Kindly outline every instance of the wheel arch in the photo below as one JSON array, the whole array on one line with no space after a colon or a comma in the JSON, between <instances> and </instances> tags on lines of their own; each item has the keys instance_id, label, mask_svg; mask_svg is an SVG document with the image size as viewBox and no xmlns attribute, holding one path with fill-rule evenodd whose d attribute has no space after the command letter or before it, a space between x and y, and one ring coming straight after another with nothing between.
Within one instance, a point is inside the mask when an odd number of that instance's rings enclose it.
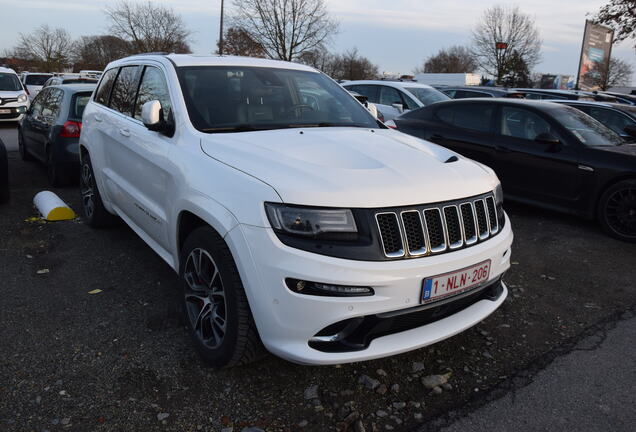
<instances>
[{"instance_id":1,"label":"wheel arch","mask_svg":"<svg viewBox=\"0 0 636 432\"><path fill-rule=\"evenodd\" d=\"M593 214L595 218L597 218L601 199L607 190L616 184L623 181L630 180L636 181L636 174L632 173L625 173L609 179L598 189L597 197L596 195L594 202Z\"/></svg>"}]
</instances>

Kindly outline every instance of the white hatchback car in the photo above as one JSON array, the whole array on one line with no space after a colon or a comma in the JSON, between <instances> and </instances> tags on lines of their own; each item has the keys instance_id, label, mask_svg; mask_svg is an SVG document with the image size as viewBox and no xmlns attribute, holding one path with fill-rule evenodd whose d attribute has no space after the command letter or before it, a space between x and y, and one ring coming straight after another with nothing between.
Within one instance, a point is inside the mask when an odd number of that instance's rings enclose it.
<instances>
[{"instance_id":1,"label":"white hatchback car","mask_svg":"<svg viewBox=\"0 0 636 432\"><path fill-rule=\"evenodd\" d=\"M119 216L179 274L183 309L192 338L200 354L214 366L243 364L255 358L263 345L273 353L297 363L334 364L384 357L432 344L477 324L500 306L508 294L502 278L509 265L513 235L502 205L500 183L492 170L444 148L386 128L346 91L325 75L304 65L261 59L180 55L139 55L110 63L84 112L80 142L82 200L86 222L95 227L109 224L114 214Z\"/></svg>"},{"instance_id":2,"label":"white hatchback car","mask_svg":"<svg viewBox=\"0 0 636 432\"><path fill-rule=\"evenodd\" d=\"M0 67L0 122L16 122L21 120L29 106L27 94L18 76L13 69Z\"/></svg>"},{"instance_id":3,"label":"white hatchback car","mask_svg":"<svg viewBox=\"0 0 636 432\"><path fill-rule=\"evenodd\" d=\"M428 85L418 83L410 80L402 81L376 80L362 80L358 81L347 81L342 84L347 90L356 92L367 97L370 102L374 103L387 121L395 118L405 112L429 105L433 103L450 99L447 95Z\"/></svg>"}]
</instances>

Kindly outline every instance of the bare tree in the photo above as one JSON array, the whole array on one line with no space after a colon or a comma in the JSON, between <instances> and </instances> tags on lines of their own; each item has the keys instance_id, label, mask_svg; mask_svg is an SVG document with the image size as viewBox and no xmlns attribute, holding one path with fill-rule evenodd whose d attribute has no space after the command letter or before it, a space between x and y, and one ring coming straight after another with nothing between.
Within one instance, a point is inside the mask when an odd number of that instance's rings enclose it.
<instances>
[{"instance_id":1,"label":"bare tree","mask_svg":"<svg viewBox=\"0 0 636 432\"><path fill-rule=\"evenodd\" d=\"M472 33L473 44L472 51L480 67L488 73L496 77L496 81L500 83L507 71L506 69L510 63L509 58L514 51L523 60L530 70L540 61L542 43L534 19L516 7L493 6L485 11L480 22Z\"/></svg>"},{"instance_id":2,"label":"bare tree","mask_svg":"<svg viewBox=\"0 0 636 432\"><path fill-rule=\"evenodd\" d=\"M615 29L615 43L627 39L636 39L636 0L610 0L609 3L601 8L594 18L596 22L608 25ZM634 47L636 50L636 43Z\"/></svg>"},{"instance_id":3,"label":"bare tree","mask_svg":"<svg viewBox=\"0 0 636 432\"><path fill-rule=\"evenodd\" d=\"M102 35L100 36L82 36L75 44L75 53L74 64L75 69L92 69L101 70L110 62L116 59L126 56L131 50L130 43L116 36L108 35Z\"/></svg>"},{"instance_id":4,"label":"bare tree","mask_svg":"<svg viewBox=\"0 0 636 432\"><path fill-rule=\"evenodd\" d=\"M27 34L20 33L18 45L14 49L13 55L17 58L33 61L37 63L42 70L47 71L56 71L61 70L70 64L70 56L73 43L71 37L67 31L61 28L52 29L47 25L42 25L31 33Z\"/></svg>"},{"instance_id":5,"label":"bare tree","mask_svg":"<svg viewBox=\"0 0 636 432\"><path fill-rule=\"evenodd\" d=\"M129 0L121 0L113 6L105 9L106 14L110 20L110 33L130 41L132 53L157 52L165 52L188 53L190 49L188 44L191 33L186 27L180 15L176 14L171 8L149 1L145 3L135 3Z\"/></svg>"},{"instance_id":6,"label":"bare tree","mask_svg":"<svg viewBox=\"0 0 636 432\"><path fill-rule=\"evenodd\" d=\"M633 72L633 67L627 62L620 59L611 58L609 64L609 68L605 67L605 65L600 63L595 63L595 67L587 73L592 77L593 84L602 90L607 90L612 87L627 86L630 84Z\"/></svg>"},{"instance_id":7,"label":"bare tree","mask_svg":"<svg viewBox=\"0 0 636 432\"><path fill-rule=\"evenodd\" d=\"M334 79L339 80L352 80L375 79L379 76L379 68L367 58L358 54L358 50L355 47L344 53L340 54L333 54L328 52L324 47L312 51L308 51L302 54L299 59L301 63L306 64L320 70Z\"/></svg>"},{"instance_id":8,"label":"bare tree","mask_svg":"<svg viewBox=\"0 0 636 432\"><path fill-rule=\"evenodd\" d=\"M453 46L447 49L442 49L436 54L428 57L424 62L423 66L415 70L415 73L471 73L478 69L478 65L471 52L468 48L461 46Z\"/></svg>"},{"instance_id":9,"label":"bare tree","mask_svg":"<svg viewBox=\"0 0 636 432\"><path fill-rule=\"evenodd\" d=\"M230 27L225 33L223 39L223 54L230 55L253 57L265 57L266 55L265 51L262 45L251 37L247 31L239 27ZM220 49L220 41L216 43L218 48L217 53L218 53Z\"/></svg>"},{"instance_id":10,"label":"bare tree","mask_svg":"<svg viewBox=\"0 0 636 432\"><path fill-rule=\"evenodd\" d=\"M325 44L337 30L337 23L329 17L323 0L235 0L234 5L236 10L233 15L233 19L236 25L246 30L252 38L261 44L269 58L291 61L298 59L303 53L313 50Z\"/></svg>"}]
</instances>

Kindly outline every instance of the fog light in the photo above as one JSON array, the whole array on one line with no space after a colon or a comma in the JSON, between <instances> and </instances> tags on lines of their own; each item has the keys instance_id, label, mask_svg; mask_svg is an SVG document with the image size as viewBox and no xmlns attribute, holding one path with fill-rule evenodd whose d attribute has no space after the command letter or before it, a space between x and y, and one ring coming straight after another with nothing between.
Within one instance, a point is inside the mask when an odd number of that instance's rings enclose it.
<instances>
[{"instance_id":1,"label":"fog light","mask_svg":"<svg viewBox=\"0 0 636 432\"><path fill-rule=\"evenodd\" d=\"M26 106L21 106L17 108L17 112L21 114L26 112Z\"/></svg>"},{"instance_id":2,"label":"fog light","mask_svg":"<svg viewBox=\"0 0 636 432\"><path fill-rule=\"evenodd\" d=\"M347 286L307 281L289 278L286 279L287 287L294 292L301 294L319 296L346 297L369 296L374 295L374 291L371 287L353 286Z\"/></svg>"}]
</instances>

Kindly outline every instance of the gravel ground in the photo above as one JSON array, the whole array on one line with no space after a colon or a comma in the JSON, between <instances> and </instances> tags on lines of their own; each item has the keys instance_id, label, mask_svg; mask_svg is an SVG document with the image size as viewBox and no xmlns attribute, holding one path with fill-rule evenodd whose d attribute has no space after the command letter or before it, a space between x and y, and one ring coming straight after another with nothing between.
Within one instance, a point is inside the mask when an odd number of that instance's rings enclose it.
<instances>
[{"instance_id":1,"label":"gravel ground","mask_svg":"<svg viewBox=\"0 0 636 432\"><path fill-rule=\"evenodd\" d=\"M454 418L531 381L532 377L600 324L618 320L620 315L636 305L634 286L636 247L605 237L595 224L550 212L506 203L516 236L513 248L513 265L506 278L511 294L502 307L478 326L434 346L382 360L331 367L301 366L270 356L251 366L219 371L203 365L191 347L177 303L176 276L169 267L124 224L108 230L92 230L79 220L51 223L28 219L37 215L31 204L34 193L49 188L42 165L20 161L17 152L9 153L12 201L0 208L0 348L0 431L118 430L221 431L265 430L269 431L388 430L438 429ZM52 189L76 210L80 210L77 187ZM447 382L433 390L424 385L436 379Z\"/></svg>"}]
</instances>

